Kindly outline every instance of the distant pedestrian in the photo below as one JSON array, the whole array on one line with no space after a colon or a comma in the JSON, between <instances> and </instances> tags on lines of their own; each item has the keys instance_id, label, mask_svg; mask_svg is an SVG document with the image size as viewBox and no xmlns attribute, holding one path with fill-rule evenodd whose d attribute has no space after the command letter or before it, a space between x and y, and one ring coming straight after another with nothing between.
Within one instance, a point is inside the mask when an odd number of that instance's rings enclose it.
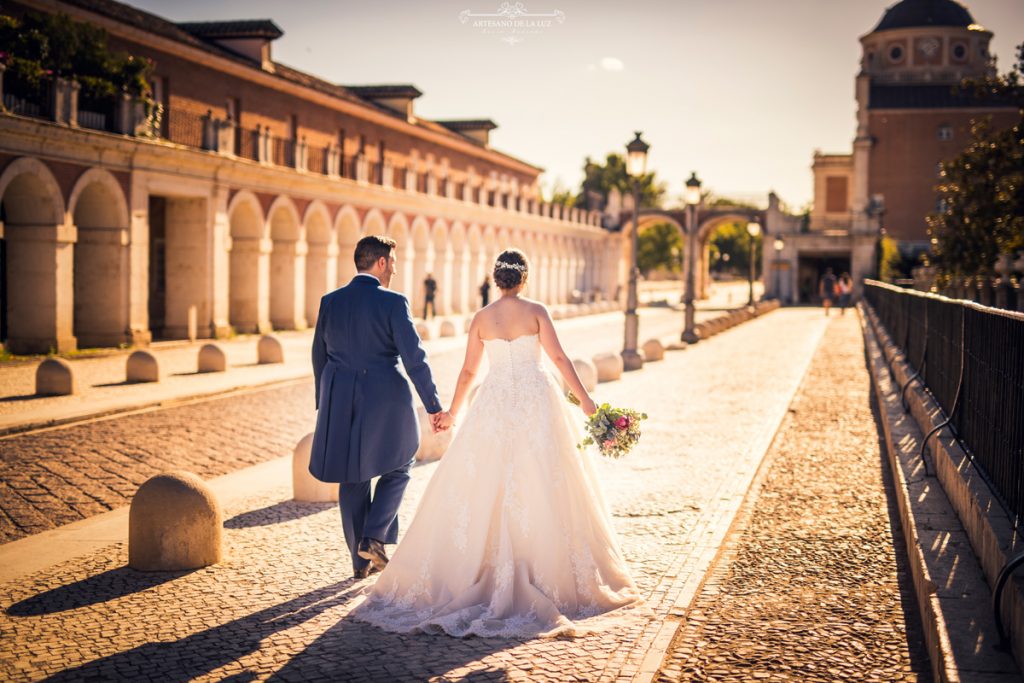
<instances>
[{"instance_id":1,"label":"distant pedestrian","mask_svg":"<svg viewBox=\"0 0 1024 683\"><path fill-rule=\"evenodd\" d=\"M836 298L837 280L831 268L827 268L819 283L819 297L821 298L826 316L827 316L832 305Z\"/></svg>"},{"instance_id":2,"label":"distant pedestrian","mask_svg":"<svg viewBox=\"0 0 1024 683\"><path fill-rule=\"evenodd\" d=\"M427 320L436 315L435 304L435 299L437 288L437 283L431 274L428 273L424 282L425 296L423 318Z\"/></svg>"},{"instance_id":3,"label":"distant pedestrian","mask_svg":"<svg viewBox=\"0 0 1024 683\"><path fill-rule=\"evenodd\" d=\"M481 308L486 307L489 303L489 298L491 286L489 276L485 275L485 279L479 289L481 300Z\"/></svg>"},{"instance_id":4,"label":"distant pedestrian","mask_svg":"<svg viewBox=\"0 0 1024 683\"><path fill-rule=\"evenodd\" d=\"M841 310L841 314L845 315L845 310L850 304L853 286L851 276L845 272L839 277L837 286L839 299L839 305Z\"/></svg>"}]
</instances>

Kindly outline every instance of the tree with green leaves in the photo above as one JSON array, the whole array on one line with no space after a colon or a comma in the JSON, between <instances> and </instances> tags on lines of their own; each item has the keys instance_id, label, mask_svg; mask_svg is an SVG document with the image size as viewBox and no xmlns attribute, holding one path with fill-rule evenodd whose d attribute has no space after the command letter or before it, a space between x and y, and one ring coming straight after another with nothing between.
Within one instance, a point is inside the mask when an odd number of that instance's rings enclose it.
<instances>
[{"instance_id":1,"label":"tree with green leaves","mask_svg":"<svg viewBox=\"0 0 1024 683\"><path fill-rule=\"evenodd\" d=\"M671 223L661 222L642 229L637 236L637 261L639 270L646 278L652 271L665 270L669 272L679 272L681 258L684 251L683 239L677 227Z\"/></svg>"},{"instance_id":2,"label":"tree with green leaves","mask_svg":"<svg viewBox=\"0 0 1024 683\"><path fill-rule=\"evenodd\" d=\"M1024 44L1018 46L1017 61L1009 73L964 83L963 89L972 91L975 97L991 101L1011 103L1017 106L1019 117L1014 125L1004 130L993 130L989 120L973 121L972 140L958 157L942 163L938 191L941 201L942 210L928 217L929 231L932 242L932 260L943 280L953 276L992 276L998 255L1024 249Z\"/></svg>"},{"instance_id":3,"label":"tree with green leaves","mask_svg":"<svg viewBox=\"0 0 1024 683\"><path fill-rule=\"evenodd\" d=\"M731 272L746 277L749 272L751 243L753 240L755 267L760 272L762 241L762 234L752 238L747 231L746 222L735 221L720 225L711 236L710 240L711 262L715 264L714 270L721 272Z\"/></svg>"},{"instance_id":4,"label":"tree with green leaves","mask_svg":"<svg viewBox=\"0 0 1024 683\"><path fill-rule=\"evenodd\" d=\"M595 210L601 208L595 204L596 197L605 198L613 187L618 189L624 197L633 193L633 180L627 172L624 156L616 153L608 153L604 165L593 161L589 157L585 160L584 169L585 176L580 191L576 196L574 205L589 210ZM655 174L652 170L640 178L640 207L654 208L659 206L666 192L666 185L655 180Z\"/></svg>"},{"instance_id":5,"label":"tree with green leaves","mask_svg":"<svg viewBox=\"0 0 1024 683\"><path fill-rule=\"evenodd\" d=\"M109 49L106 32L100 28L74 20L64 14L51 14L31 11L19 16L0 15L0 61L5 64L5 89L15 92L37 93L52 76L72 78L81 84L80 98L85 102L113 97L122 91L136 97L149 95L149 79L153 66L150 60Z\"/></svg>"}]
</instances>

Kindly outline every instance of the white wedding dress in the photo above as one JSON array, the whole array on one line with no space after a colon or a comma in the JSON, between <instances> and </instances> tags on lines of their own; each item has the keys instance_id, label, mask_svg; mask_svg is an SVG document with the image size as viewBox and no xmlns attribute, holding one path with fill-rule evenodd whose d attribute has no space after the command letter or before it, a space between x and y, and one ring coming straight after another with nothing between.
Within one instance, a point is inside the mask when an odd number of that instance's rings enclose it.
<instances>
[{"instance_id":1,"label":"white wedding dress","mask_svg":"<svg viewBox=\"0 0 1024 683\"><path fill-rule=\"evenodd\" d=\"M590 458L598 457L575 447L582 437L582 413L567 401L543 363L537 334L510 340L485 340L490 369L451 444L428 485L411 524L384 571L351 616L393 632L444 632L454 636L521 637L576 635L617 622L648 616L622 557Z\"/></svg>"}]
</instances>

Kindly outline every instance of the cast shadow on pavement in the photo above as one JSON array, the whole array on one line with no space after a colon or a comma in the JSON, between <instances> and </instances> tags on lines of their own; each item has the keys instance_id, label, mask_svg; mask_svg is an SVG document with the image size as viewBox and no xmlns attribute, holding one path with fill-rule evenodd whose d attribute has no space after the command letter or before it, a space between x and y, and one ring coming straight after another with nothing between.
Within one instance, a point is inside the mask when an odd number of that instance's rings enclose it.
<instances>
[{"instance_id":1,"label":"cast shadow on pavement","mask_svg":"<svg viewBox=\"0 0 1024 683\"><path fill-rule=\"evenodd\" d=\"M9 616L20 617L41 616L76 609L109 601L149 589L161 584L190 574L193 570L166 572L142 572L123 566L100 573L82 580L52 589L25 599L8 607L6 612Z\"/></svg>"},{"instance_id":2,"label":"cast shadow on pavement","mask_svg":"<svg viewBox=\"0 0 1024 683\"><path fill-rule=\"evenodd\" d=\"M397 634L357 621L346 616L291 659L269 680L274 681L293 681L317 679L325 676L334 681L424 681L442 677L453 681L446 674L500 651L514 648L526 641L519 639L481 638L477 637L457 638L441 634ZM457 681L500 682L509 680L508 673L493 666L457 676Z\"/></svg>"},{"instance_id":3,"label":"cast shadow on pavement","mask_svg":"<svg viewBox=\"0 0 1024 683\"><path fill-rule=\"evenodd\" d=\"M275 634L294 628L330 609L347 605L360 589L353 578L318 589L243 617L170 642L150 642L128 650L109 655L57 673L43 680L57 683L87 680L104 680L148 677L170 682L191 681L259 650L266 640ZM325 678L324 661L307 661L311 671L317 671L319 678ZM230 679L239 682L254 680L251 672L241 672ZM348 647L358 651L360 644L349 643ZM361 642L365 649L365 637Z\"/></svg>"},{"instance_id":4,"label":"cast shadow on pavement","mask_svg":"<svg viewBox=\"0 0 1024 683\"><path fill-rule=\"evenodd\" d=\"M265 507L241 513L225 521L224 527L230 529L239 529L271 525L297 519L311 515L336 507L337 502L302 502L287 500Z\"/></svg>"},{"instance_id":5,"label":"cast shadow on pavement","mask_svg":"<svg viewBox=\"0 0 1024 683\"><path fill-rule=\"evenodd\" d=\"M49 398L49 396L38 394L26 394L24 395L17 395L0 397L0 403L26 401L36 399Z\"/></svg>"}]
</instances>

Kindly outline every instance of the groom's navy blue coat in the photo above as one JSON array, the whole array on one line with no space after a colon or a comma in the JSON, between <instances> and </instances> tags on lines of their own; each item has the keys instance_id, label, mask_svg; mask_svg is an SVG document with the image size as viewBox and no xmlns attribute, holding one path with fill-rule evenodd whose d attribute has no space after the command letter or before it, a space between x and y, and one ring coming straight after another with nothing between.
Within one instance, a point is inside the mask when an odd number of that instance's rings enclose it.
<instances>
[{"instance_id":1,"label":"groom's navy blue coat","mask_svg":"<svg viewBox=\"0 0 1024 683\"><path fill-rule=\"evenodd\" d=\"M312 355L318 412L309 469L317 479L327 482L364 482L407 465L419 447L419 428L409 384L397 365L401 361L428 413L441 411L440 400L405 296L382 287L377 279L368 275L357 275L349 284L322 297L313 342Z\"/></svg>"}]
</instances>

